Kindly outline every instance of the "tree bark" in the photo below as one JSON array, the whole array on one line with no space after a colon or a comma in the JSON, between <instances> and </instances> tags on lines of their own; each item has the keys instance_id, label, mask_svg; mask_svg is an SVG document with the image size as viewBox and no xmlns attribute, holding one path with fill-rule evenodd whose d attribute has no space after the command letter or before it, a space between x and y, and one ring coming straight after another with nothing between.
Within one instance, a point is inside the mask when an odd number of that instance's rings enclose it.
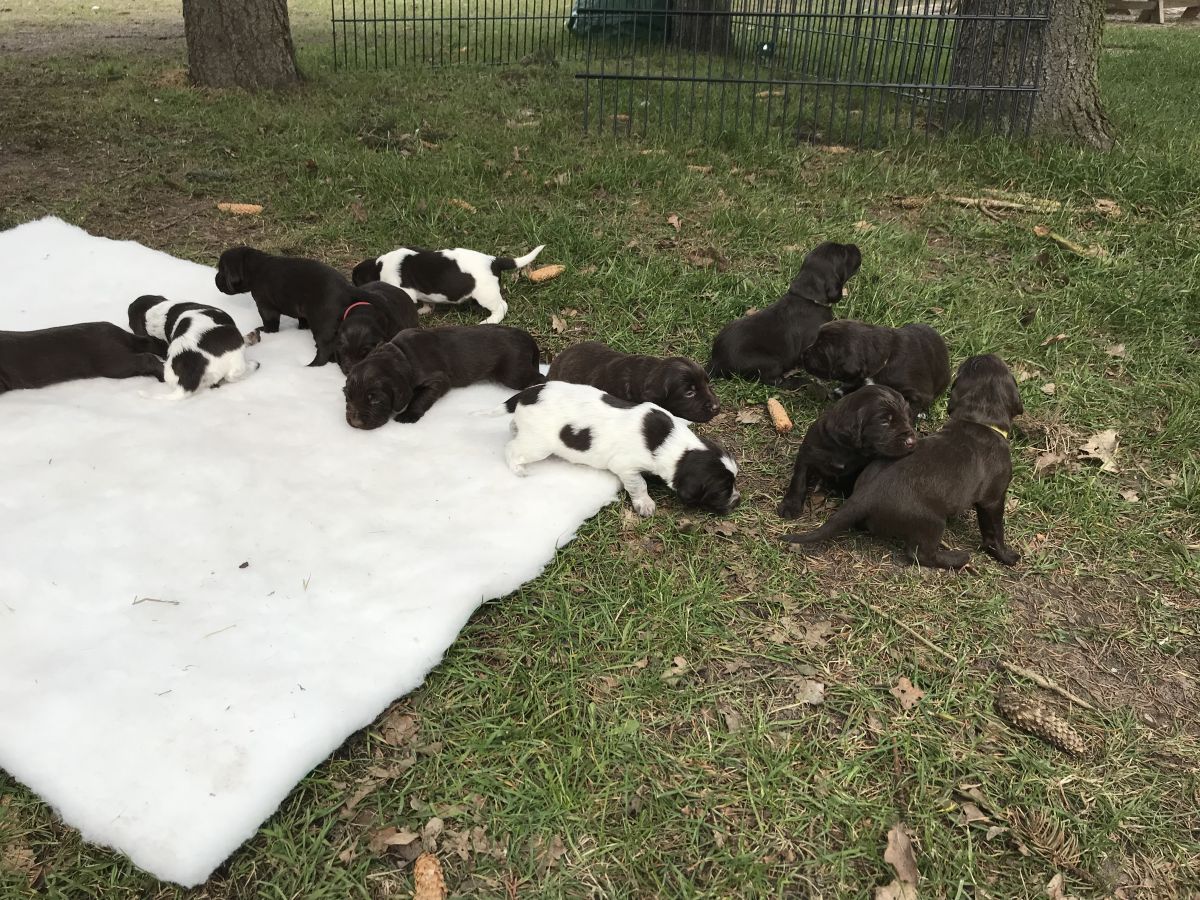
<instances>
[{"instance_id":1,"label":"tree bark","mask_svg":"<svg viewBox=\"0 0 1200 900\"><path fill-rule=\"evenodd\" d=\"M702 15L682 15L672 14L670 19L671 39L673 43L685 49L701 52L726 53L732 44L732 25L730 0L677 0L673 5L673 12L691 12L710 13Z\"/></svg>"},{"instance_id":2,"label":"tree bark","mask_svg":"<svg viewBox=\"0 0 1200 900\"><path fill-rule=\"evenodd\" d=\"M1040 55L1042 68L1040 88L1036 96L1006 92L962 91L951 97L951 119L961 122L996 121L1022 131L1027 120L1033 134L1061 138L1105 151L1112 146L1112 130L1100 102L1098 78L1105 0L1049 0L1049 21L1044 25ZM959 20L951 65L951 80L958 85L995 86L1031 83L1038 55L1035 24L981 20ZM961 0L959 8L962 15L1028 15L1038 10L1041 4L1024 0Z\"/></svg>"},{"instance_id":3,"label":"tree bark","mask_svg":"<svg viewBox=\"0 0 1200 900\"><path fill-rule=\"evenodd\" d=\"M193 84L214 87L239 87L253 90L279 88L294 84L300 79L296 63L286 0L182 0L190 78Z\"/></svg>"}]
</instances>

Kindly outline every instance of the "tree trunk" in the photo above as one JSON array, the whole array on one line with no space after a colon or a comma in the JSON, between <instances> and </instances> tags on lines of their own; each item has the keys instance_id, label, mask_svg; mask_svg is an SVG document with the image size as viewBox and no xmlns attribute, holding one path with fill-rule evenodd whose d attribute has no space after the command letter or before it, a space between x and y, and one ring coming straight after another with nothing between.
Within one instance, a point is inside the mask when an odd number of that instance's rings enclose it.
<instances>
[{"instance_id":1,"label":"tree trunk","mask_svg":"<svg viewBox=\"0 0 1200 900\"><path fill-rule=\"evenodd\" d=\"M1059 137L1105 151L1112 146L1111 126L1100 105L1098 73L1105 0L1048 0L1049 21L1042 27L1038 23L959 20L950 71L953 84L992 87L1032 83L1038 58L1037 29L1043 28L1040 56L1042 68L1040 88L1036 96L996 91L961 91L951 95L951 119L960 122L996 122L1020 132L1028 120L1033 134ZM961 15L1027 15L1039 11L1042 4L1028 0L960 0Z\"/></svg>"},{"instance_id":2,"label":"tree trunk","mask_svg":"<svg viewBox=\"0 0 1200 900\"><path fill-rule=\"evenodd\" d=\"M675 0L673 7L674 13L707 13L698 15L670 15L671 41L684 49L700 52L725 53L732 46L732 34L730 10L730 0Z\"/></svg>"},{"instance_id":3,"label":"tree trunk","mask_svg":"<svg viewBox=\"0 0 1200 900\"><path fill-rule=\"evenodd\" d=\"M248 89L279 88L294 84L299 80L286 0L182 0L190 78L193 84L214 87L240 87Z\"/></svg>"}]
</instances>

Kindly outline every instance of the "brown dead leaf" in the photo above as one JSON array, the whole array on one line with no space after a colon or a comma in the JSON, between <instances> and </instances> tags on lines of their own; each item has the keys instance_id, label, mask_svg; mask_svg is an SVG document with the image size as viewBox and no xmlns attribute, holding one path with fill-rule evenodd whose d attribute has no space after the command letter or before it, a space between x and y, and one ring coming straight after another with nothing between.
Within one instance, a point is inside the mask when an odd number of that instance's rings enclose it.
<instances>
[{"instance_id":1,"label":"brown dead leaf","mask_svg":"<svg viewBox=\"0 0 1200 900\"><path fill-rule=\"evenodd\" d=\"M887 885L876 888L875 900L918 900L918 895L915 886L902 883L897 878Z\"/></svg>"},{"instance_id":2,"label":"brown dead leaf","mask_svg":"<svg viewBox=\"0 0 1200 900\"><path fill-rule=\"evenodd\" d=\"M712 525L710 530L712 533L727 537L731 537L737 533L739 529L737 525L727 519L721 519Z\"/></svg>"},{"instance_id":3,"label":"brown dead leaf","mask_svg":"<svg viewBox=\"0 0 1200 900\"><path fill-rule=\"evenodd\" d=\"M1023 383L1037 376L1037 372L1029 369L1020 364L1016 364L1012 368L1015 379L1019 383Z\"/></svg>"},{"instance_id":4,"label":"brown dead leaf","mask_svg":"<svg viewBox=\"0 0 1200 900\"><path fill-rule=\"evenodd\" d=\"M540 836L536 836L529 841L529 849L537 867L539 875L543 875L547 870L556 865L558 861L567 852L564 843L560 835L555 834L548 841Z\"/></svg>"},{"instance_id":5,"label":"brown dead leaf","mask_svg":"<svg viewBox=\"0 0 1200 900\"><path fill-rule=\"evenodd\" d=\"M711 174L713 171L713 165L696 165L690 164L686 167L689 171L701 174Z\"/></svg>"},{"instance_id":6,"label":"brown dead leaf","mask_svg":"<svg viewBox=\"0 0 1200 900\"><path fill-rule=\"evenodd\" d=\"M823 703L826 687L824 683L806 678L797 679L796 700L798 704L815 706Z\"/></svg>"},{"instance_id":7,"label":"brown dead leaf","mask_svg":"<svg viewBox=\"0 0 1200 900\"><path fill-rule=\"evenodd\" d=\"M1073 896L1066 893L1065 888L1065 879L1062 873L1057 873L1045 887L1045 892L1049 900L1074 900Z\"/></svg>"},{"instance_id":8,"label":"brown dead leaf","mask_svg":"<svg viewBox=\"0 0 1200 900\"><path fill-rule=\"evenodd\" d=\"M828 643L828 639L833 632L832 621L825 620L806 625L803 639L805 644L811 647L819 647L824 646Z\"/></svg>"},{"instance_id":9,"label":"brown dead leaf","mask_svg":"<svg viewBox=\"0 0 1200 900\"><path fill-rule=\"evenodd\" d=\"M910 835L904 823L897 823L888 831L887 844L883 860L894 869L899 883L912 889L912 897L916 896L915 889L920 879ZM902 894L897 896L907 896Z\"/></svg>"},{"instance_id":10,"label":"brown dead leaf","mask_svg":"<svg viewBox=\"0 0 1200 900\"><path fill-rule=\"evenodd\" d=\"M1064 333L1060 333L1046 338L1041 344L1042 347L1062 342L1068 339L1068 335Z\"/></svg>"},{"instance_id":11,"label":"brown dead leaf","mask_svg":"<svg viewBox=\"0 0 1200 900\"><path fill-rule=\"evenodd\" d=\"M471 214L475 214L477 210L474 206L467 202L458 198L452 198L447 201L449 205L457 207Z\"/></svg>"},{"instance_id":12,"label":"brown dead leaf","mask_svg":"<svg viewBox=\"0 0 1200 900\"><path fill-rule=\"evenodd\" d=\"M660 675L660 679L672 686L676 686L679 682L681 678L690 668L687 661L684 657L676 655L671 665Z\"/></svg>"},{"instance_id":13,"label":"brown dead leaf","mask_svg":"<svg viewBox=\"0 0 1200 900\"><path fill-rule=\"evenodd\" d=\"M917 687L905 676L901 676L893 688L889 692L898 699L903 709L909 711L925 696L925 692Z\"/></svg>"},{"instance_id":14,"label":"brown dead leaf","mask_svg":"<svg viewBox=\"0 0 1200 900\"><path fill-rule=\"evenodd\" d=\"M672 213L667 218L667 223L674 227L676 232L680 232L682 219L676 214Z\"/></svg>"},{"instance_id":15,"label":"brown dead leaf","mask_svg":"<svg viewBox=\"0 0 1200 900\"><path fill-rule=\"evenodd\" d=\"M1042 393L1048 396L1054 396L1056 392L1056 383L1052 382L1049 382L1042 385L1041 389Z\"/></svg>"},{"instance_id":16,"label":"brown dead leaf","mask_svg":"<svg viewBox=\"0 0 1200 900\"><path fill-rule=\"evenodd\" d=\"M636 670L646 669L648 665L648 658L644 657L634 661L629 668Z\"/></svg>"},{"instance_id":17,"label":"brown dead leaf","mask_svg":"<svg viewBox=\"0 0 1200 900\"><path fill-rule=\"evenodd\" d=\"M415 717L400 710L394 710L386 714L380 726L380 734L384 741L390 745L398 747L403 746L411 742L419 730L419 723Z\"/></svg>"},{"instance_id":18,"label":"brown dead leaf","mask_svg":"<svg viewBox=\"0 0 1200 900\"><path fill-rule=\"evenodd\" d=\"M963 825L969 825L976 822L986 822L990 821L989 817L973 802L963 802L960 807L960 812L956 819L956 824Z\"/></svg>"},{"instance_id":19,"label":"brown dead leaf","mask_svg":"<svg viewBox=\"0 0 1200 900\"><path fill-rule=\"evenodd\" d=\"M350 204L349 209L351 217L355 222L364 223L367 221L367 214L361 200L356 199Z\"/></svg>"},{"instance_id":20,"label":"brown dead leaf","mask_svg":"<svg viewBox=\"0 0 1200 900\"><path fill-rule=\"evenodd\" d=\"M1079 456L1086 462L1100 462L1100 471L1115 474L1119 472L1115 460L1118 450L1118 430L1109 428L1094 434L1079 448Z\"/></svg>"},{"instance_id":21,"label":"brown dead leaf","mask_svg":"<svg viewBox=\"0 0 1200 900\"><path fill-rule=\"evenodd\" d=\"M855 231L862 233L868 232L875 230L876 226L871 222L864 220L859 220L854 223L853 227Z\"/></svg>"},{"instance_id":22,"label":"brown dead leaf","mask_svg":"<svg viewBox=\"0 0 1200 900\"><path fill-rule=\"evenodd\" d=\"M567 327L565 321L556 314L552 314L551 319L551 328L556 333L561 333L565 331Z\"/></svg>"},{"instance_id":23,"label":"brown dead leaf","mask_svg":"<svg viewBox=\"0 0 1200 900\"><path fill-rule=\"evenodd\" d=\"M743 727L743 718L740 713L727 703L722 703L717 706L717 710L721 717L727 731L733 733L739 730Z\"/></svg>"},{"instance_id":24,"label":"brown dead leaf","mask_svg":"<svg viewBox=\"0 0 1200 900\"><path fill-rule=\"evenodd\" d=\"M1116 218L1120 217L1122 213L1122 209L1115 201L1108 199L1097 199L1094 203L1094 210L1110 218Z\"/></svg>"},{"instance_id":25,"label":"brown dead leaf","mask_svg":"<svg viewBox=\"0 0 1200 900\"><path fill-rule=\"evenodd\" d=\"M34 883L40 874L40 868L37 863L36 857L31 848L23 844L13 844L5 846L0 856L0 869L9 872L19 872L26 876L30 884Z\"/></svg>"},{"instance_id":26,"label":"brown dead leaf","mask_svg":"<svg viewBox=\"0 0 1200 900\"><path fill-rule=\"evenodd\" d=\"M1106 354L1111 357L1118 358L1126 358L1126 348L1124 344L1115 344L1107 347L1106 350Z\"/></svg>"},{"instance_id":27,"label":"brown dead leaf","mask_svg":"<svg viewBox=\"0 0 1200 900\"><path fill-rule=\"evenodd\" d=\"M1140 501L1140 497L1137 491L1132 489L1127 489L1119 491L1119 495L1126 501L1130 503L1136 503Z\"/></svg>"},{"instance_id":28,"label":"brown dead leaf","mask_svg":"<svg viewBox=\"0 0 1200 900\"><path fill-rule=\"evenodd\" d=\"M718 271L725 271L729 266L729 260L713 247L690 251L687 255L687 260L691 265L701 268L715 267Z\"/></svg>"},{"instance_id":29,"label":"brown dead leaf","mask_svg":"<svg viewBox=\"0 0 1200 900\"><path fill-rule=\"evenodd\" d=\"M739 410L735 417L735 421L739 424L747 425L760 424L764 421L764 414L763 410L755 407L750 407Z\"/></svg>"},{"instance_id":30,"label":"brown dead leaf","mask_svg":"<svg viewBox=\"0 0 1200 900\"><path fill-rule=\"evenodd\" d=\"M374 832L368 843L368 850L375 855L380 855L386 852L390 847L397 846L405 847L421 839L420 835L407 829L400 829L390 826Z\"/></svg>"},{"instance_id":31,"label":"brown dead leaf","mask_svg":"<svg viewBox=\"0 0 1200 900\"><path fill-rule=\"evenodd\" d=\"M1034 464L1034 471L1036 475L1048 470L1052 471L1064 462L1066 458L1064 454L1046 451L1039 454Z\"/></svg>"}]
</instances>

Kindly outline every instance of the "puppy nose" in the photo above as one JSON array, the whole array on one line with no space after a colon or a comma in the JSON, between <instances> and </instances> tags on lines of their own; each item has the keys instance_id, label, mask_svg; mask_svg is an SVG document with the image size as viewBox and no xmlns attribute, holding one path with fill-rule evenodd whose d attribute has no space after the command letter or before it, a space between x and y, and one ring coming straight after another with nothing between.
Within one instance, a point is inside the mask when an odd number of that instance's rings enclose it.
<instances>
[{"instance_id":1,"label":"puppy nose","mask_svg":"<svg viewBox=\"0 0 1200 900\"><path fill-rule=\"evenodd\" d=\"M904 446L907 448L911 448L915 446L916 442L916 438L910 435L904 439Z\"/></svg>"},{"instance_id":2,"label":"puppy nose","mask_svg":"<svg viewBox=\"0 0 1200 900\"><path fill-rule=\"evenodd\" d=\"M730 499L729 505L728 509L732 509L738 505L740 501L741 497L740 492L735 489L732 493Z\"/></svg>"}]
</instances>

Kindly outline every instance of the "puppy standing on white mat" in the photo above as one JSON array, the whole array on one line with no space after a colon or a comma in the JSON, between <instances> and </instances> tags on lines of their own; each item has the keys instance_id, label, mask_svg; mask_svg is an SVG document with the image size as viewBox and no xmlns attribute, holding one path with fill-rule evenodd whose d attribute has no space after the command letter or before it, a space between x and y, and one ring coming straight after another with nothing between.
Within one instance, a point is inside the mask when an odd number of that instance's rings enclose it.
<instances>
[{"instance_id":1,"label":"puppy standing on white mat","mask_svg":"<svg viewBox=\"0 0 1200 900\"><path fill-rule=\"evenodd\" d=\"M490 313L482 324L499 324L505 317L508 306L501 293L500 274L507 270L523 268L533 262L544 247L539 245L526 255L516 258L491 256L474 250L459 248L434 251L417 248L399 248L376 258L362 261L352 271L352 281L356 286L375 281L381 281L407 291L417 300L429 303L459 305L472 298Z\"/></svg>"},{"instance_id":2,"label":"puppy standing on white mat","mask_svg":"<svg viewBox=\"0 0 1200 900\"><path fill-rule=\"evenodd\" d=\"M485 414L513 413L513 435L505 450L507 465L516 475L526 475L525 466L553 455L574 463L611 471L621 479L637 514L652 516L656 505L648 493L644 473L655 475L676 491L684 504L727 515L741 498L735 486L737 464L718 444L693 434L687 422L650 403L636 404L616 398L592 386L557 381L532 386L508 399L502 406Z\"/></svg>"}]
</instances>

